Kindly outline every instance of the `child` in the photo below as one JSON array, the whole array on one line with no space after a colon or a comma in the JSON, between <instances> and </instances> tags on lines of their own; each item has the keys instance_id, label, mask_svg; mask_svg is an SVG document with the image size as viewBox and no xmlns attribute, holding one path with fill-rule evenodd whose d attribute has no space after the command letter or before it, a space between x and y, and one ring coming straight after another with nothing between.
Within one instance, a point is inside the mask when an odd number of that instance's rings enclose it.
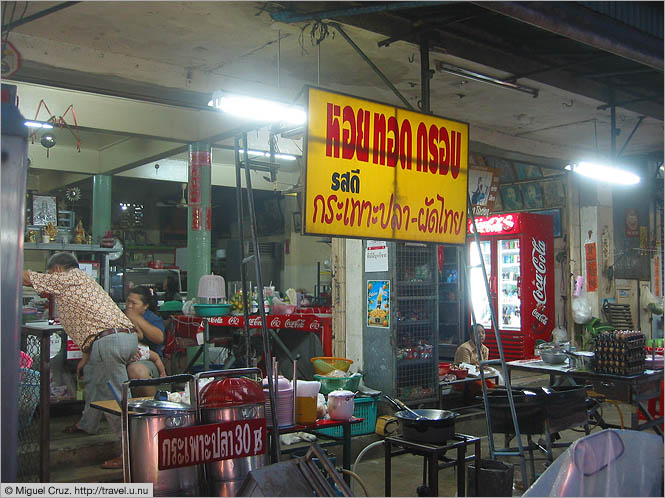
<instances>
[{"instance_id":1,"label":"child","mask_svg":"<svg viewBox=\"0 0 665 498\"><path fill-rule=\"evenodd\" d=\"M144 344L138 343L138 351L140 354L139 360L149 360L153 362L158 369L159 377L165 377L166 373L165 368L160 356L154 351L150 350L148 346Z\"/></svg>"}]
</instances>

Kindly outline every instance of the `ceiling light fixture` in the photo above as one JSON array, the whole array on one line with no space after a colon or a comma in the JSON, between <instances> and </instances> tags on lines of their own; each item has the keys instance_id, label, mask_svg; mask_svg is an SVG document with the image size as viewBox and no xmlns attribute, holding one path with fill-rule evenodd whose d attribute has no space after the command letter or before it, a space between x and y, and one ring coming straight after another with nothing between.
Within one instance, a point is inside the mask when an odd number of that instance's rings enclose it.
<instances>
[{"instance_id":1,"label":"ceiling light fixture","mask_svg":"<svg viewBox=\"0 0 665 498\"><path fill-rule=\"evenodd\" d=\"M274 123L279 122L297 125L306 123L306 114L300 107L296 106L268 100L244 96L227 94L220 92L215 92L207 105L238 117L249 120Z\"/></svg>"},{"instance_id":2,"label":"ceiling light fixture","mask_svg":"<svg viewBox=\"0 0 665 498\"><path fill-rule=\"evenodd\" d=\"M25 127L34 128L50 129L54 128L52 124L47 122L42 122L28 120L24 122Z\"/></svg>"},{"instance_id":3,"label":"ceiling light fixture","mask_svg":"<svg viewBox=\"0 0 665 498\"><path fill-rule=\"evenodd\" d=\"M494 85L497 86L518 91L529 94L536 98L537 98L540 90L512 82L482 74L443 62L440 62L436 65L438 70L473 80Z\"/></svg>"},{"instance_id":4,"label":"ceiling light fixture","mask_svg":"<svg viewBox=\"0 0 665 498\"><path fill-rule=\"evenodd\" d=\"M290 154L276 153L275 158L284 160L289 161L296 161L296 156ZM270 152L257 151L253 150L248 150L248 154L254 155L256 156L270 158Z\"/></svg>"},{"instance_id":5,"label":"ceiling light fixture","mask_svg":"<svg viewBox=\"0 0 665 498\"><path fill-rule=\"evenodd\" d=\"M615 167L597 163L589 162L581 162L565 166L565 169L582 175L591 178L601 181L611 183L625 185L633 185L640 182L640 177L632 173Z\"/></svg>"}]
</instances>

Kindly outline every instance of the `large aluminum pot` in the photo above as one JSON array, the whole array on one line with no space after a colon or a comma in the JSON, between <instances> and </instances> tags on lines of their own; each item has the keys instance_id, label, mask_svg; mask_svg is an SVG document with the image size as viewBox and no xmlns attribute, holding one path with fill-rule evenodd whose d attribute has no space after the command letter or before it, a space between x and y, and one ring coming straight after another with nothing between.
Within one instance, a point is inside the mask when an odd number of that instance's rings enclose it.
<instances>
[{"instance_id":1,"label":"large aluminum pot","mask_svg":"<svg viewBox=\"0 0 665 498\"><path fill-rule=\"evenodd\" d=\"M197 496L199 492L198 467L194 466L163 470L158 470L158 434L161 430L187 427L196 425L196 409L187 404L149 399L129 402L129 410L138 413L129 417L129 446L131 462L131 474L133 482L152 482L154 496Z\"/></svg>"},{"instance_id":2,"label":"large aluminum pot","mask_svg":"<svg viewBox=\"0 0 665 498\"><path fill-rule=\"evenodd\" d=\"M201 389L199 397L199 406L202 424L208 424L261 418L265 418L265 395L260 384L245 377L226 377L214 380ZM205 465L209 491L211 496L234 496L249 472L268 464L268 456L267 452L261 455L224 460ZM235 375L248 373L251 369L239 369ZM217 375L234 375L234 370L229 370ZM260 374L260 369L255 371Z\"/></svg>"},{"instance_id":3,"label":"large aluminum pot","mask_svg":"<svg viewBox=\"0 0 665 498\"><path fill-rule=\"evenodd\" d=\"M158 434L161 430L192 426L196 425L196 398L190 395L190 404L169 402L165 400L145 399L129 401L129 391L132 386L152 386L180 382L190 382L190 394L194 390L193 375L178 375L156 379L130 380L122 384L121 414L123 459L123 482L153 482L153 496L199 496L199 466L192 466L163 470L158 470Z\"/></svg>"}]
</instances>

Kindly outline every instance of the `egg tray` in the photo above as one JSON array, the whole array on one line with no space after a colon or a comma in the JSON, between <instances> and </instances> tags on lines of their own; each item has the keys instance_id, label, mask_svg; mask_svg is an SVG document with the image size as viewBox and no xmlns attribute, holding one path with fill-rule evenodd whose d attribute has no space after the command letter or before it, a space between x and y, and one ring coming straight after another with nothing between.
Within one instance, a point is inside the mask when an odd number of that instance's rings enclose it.
<instances>
[{"instance_id":1,"label":"egg tray","mask_svg":"<svg viewBox=\"0 0 665 498\"><path fill-rule=\"evenodd\" d=\"M641 359L633 360L612 360L600 358L595 358L593 364L593 370L598 373L604 373L616 375L635 375L641 373L645 370L645 361L643 356Z\"/></svg>"},{"instance_id":2,"label":"egg tray","mask_svg":"<svg viewBox=\"0 0 665 498\"><path fill-rule=\"evenodd\" d=\"M631 361L638 360L644 357L646 355L642 349L632 351L628 352L612 352L594 351L595 357L601 360L622 360Z\"/></svg>"}]
</instances>

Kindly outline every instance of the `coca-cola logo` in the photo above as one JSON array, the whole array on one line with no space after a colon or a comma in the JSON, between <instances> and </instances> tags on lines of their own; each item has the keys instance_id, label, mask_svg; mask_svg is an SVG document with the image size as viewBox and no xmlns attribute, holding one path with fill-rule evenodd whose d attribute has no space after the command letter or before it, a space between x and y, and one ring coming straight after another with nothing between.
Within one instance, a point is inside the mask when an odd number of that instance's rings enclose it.
<instances>
[{"instance_id":1,"label":"coca-cola logo","mask_svg":"<svg viewBox=\"0 0 665 498\"><path fill-rule=\"evenodd\" d=\"M312 330L318 330L320 327L320 323L317 321L312 321L309 325L309 329Z\"/></svg>"},{"instance_id":2,"label":"coca-cola logo","mask_svg":"<svg viewBox=\"0 0 665 498\"><path fill-rule=\"evenodd\" d=\"M236 316L232 316L234 317L230 317L228 320L229 325L238 326L240 325L240 318Z\"/></svg>"},{"instance_id":3,"label":"coca-cola logo","mask_svg":"<svg viewBox=\"0 0 665 498\"><path fill-rule=\"evenodd\" d=\"M305 321L304 319L300 319L294 320L287 319L285 322L285 326L286 328L299 329L304 327L305 325Z\"/></svg>"},{"instance_id":4,"label":"coca-cola logo","mask_svg":"<svg viewBox=\"0 0 665 498\"><path fill-rule=\"evenodd\" d=\"M261 326L261 318L259 317L254 317L256 318L251 318L249 321L249 325L253 327L256 327Z\"/></svg>"},{"instance_id":5,"label":"coca-cola logo","mask_svg":"<svg viewBox=\"0 0 665 498\"><path fill-rule=\"evenodd\" d=\"M476 219L476 227L479 233L483 234L488 233L502 233L515 231L516 223L514 216L509 214L510 215L503 215L495 216L484 219ZM473 224L471 220L469 223L468 232L473 234Z\"/></svg>"},{"instance_id":6,"label":"coca-cola logo","mask_svg":"<svg viewBox=\"0 0 665 498\"><path fill-rule=\"evenodd\" d=\"M270 323L270 328L281 328L281 319L277 317L274 317Z\"/></svg>"},{"instance_id":7,"label":"coca-cola logo","mask_svg":"<svg viewBox=\"0 0 665 498\"><path fill-rule=\"evenodd\" d=\"M544 241L532 238L532 261L535 271L534 289L532 294L536 304L532 312L532 316L545 325L549 318L543 313L545 309L547 301L546 284L546 245Z\"/></svg>"}]
</instances>

